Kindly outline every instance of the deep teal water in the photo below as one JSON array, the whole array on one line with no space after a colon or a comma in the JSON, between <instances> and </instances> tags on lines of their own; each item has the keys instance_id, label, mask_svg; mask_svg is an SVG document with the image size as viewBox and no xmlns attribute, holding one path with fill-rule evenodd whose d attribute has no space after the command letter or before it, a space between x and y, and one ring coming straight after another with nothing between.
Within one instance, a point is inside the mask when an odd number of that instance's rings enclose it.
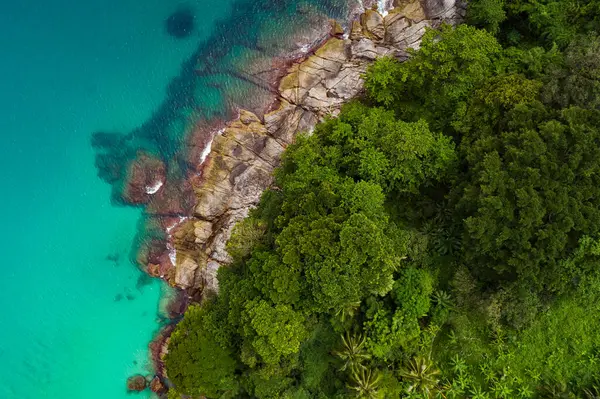
<instances>
[{"instance_id":1,"label":"deep teal water","mask_svg":"<svg viewBox=\"0 0 600 399\"><path fill-rule=\"evenodd\" d=\"M97 131L131 133L127 145L131 152L143 147L169 160L180 148L187 122L196 118L224 114L227 101L220 88L243 90L246 83L224 73L197 77L190 59L211 57L224 71L238 59L249 59L247 48L262 33L285 34L285 27L261 23L294 11L294 0L244 2L239 0L198 0L186 2L202 20L191 37L179 41L165 34L163 21L182 2L162 0L101 0L71 1L22 0L2 3L0 10L0 200L3 221L0 236L0 399L66 398L126 398L125 379L133 373L151 373L146 346L158 327L158 304L165 287L157 281L147 282L131 261L131 248L143 210L111 204L111 187L99 178L90 136ZM333 16L343 11L343 0L311 1ZM232 30L226 22L235 13L237 22Z\"/></svg>"}]
</instances>

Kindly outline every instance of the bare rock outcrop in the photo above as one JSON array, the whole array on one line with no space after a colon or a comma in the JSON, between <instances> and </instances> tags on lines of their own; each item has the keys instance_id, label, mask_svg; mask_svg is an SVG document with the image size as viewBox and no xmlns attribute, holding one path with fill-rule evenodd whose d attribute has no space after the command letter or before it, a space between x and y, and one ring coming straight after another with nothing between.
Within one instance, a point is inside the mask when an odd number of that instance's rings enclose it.
<instances>
[{"instance_id":1,"label":"bare rock outcrop","mask_svg":"<svg viewBox=\"0 0 600 399\"><path fill-rule=\"evenodd\" d=\"M140 375L136 375L129 377L127 381L127 389L128 391L132 391L139 392L145 390L147 386L147 382L144 376Z\"/></svg>"},{"instance_id":2,"label":"bare rock outcrop","mask_svg":"<svg viewBox=\"0 0 600 399\"><path fill-rule=\"evenodd\" d=\"M313 53L291 66L279 82L278 93L278 104L272 111L260 116L248 111L240 110L237 118L218 130L199 127L199 136L211 151L196 149L192 167L198 173L191 182L196 201L193 215L169 228L168 257L170 265L149 265L148 269L162 276L173 285L201 295L218 290L216 274L219 267L231 261L226 249L226 243L235 224L246 216L251 208L257 204L263 191L273 183L272 172L277 165L286 146L293 142L299 132L310 132L325 116L338 114L341 106L362 92L364 82L362 76L371 62L379 57L389 55L403 60L408 58L408 48L417 48L427 27L437 27L443 22L455 24L465 16L465 6L457 0L395 0L393 9L384 15L369 8L349 28L346 34L340 34L340 25L333 25L331 37Z\"/></svg>"}]
</instances>

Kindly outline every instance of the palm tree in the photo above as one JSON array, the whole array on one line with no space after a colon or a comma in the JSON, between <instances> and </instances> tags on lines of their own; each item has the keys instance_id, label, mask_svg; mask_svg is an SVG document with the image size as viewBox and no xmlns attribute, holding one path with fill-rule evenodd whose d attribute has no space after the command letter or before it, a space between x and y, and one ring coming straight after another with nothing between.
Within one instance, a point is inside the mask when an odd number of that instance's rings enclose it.
<instances>
[{"instance_id":1,"label":"palm tree","mask_svg":"<svg viewBox=\"0 0 600 399\"><path fill-rule=\"evenodd\" d=\"M366 340L364 335L353 336L348 333L342 336L343 347L338 351L332 352L344 361L344 365L340 368L341 372L347 369L364 368L362 363L370 358L370 355L364 350L365 340Z\"/></svg>"},{"instance_id":2,"label":"palm tree","mask_svg":"<svg viewBox=\"0 0 600 399\"><path fill-rule=\"evenodd\" d=\"M451 296L447 292L442 290L437 290L432 296L433 302L439 307L443 309L446 309L451 310L453 307L452 300Z\"/></svg>"},{"instance_id":3,"label":"palm tree","mask_svg":"<svg viewBox=\"0 0 600 399\"><path fill-rule=\"evenodd\" d=\"M369 368L364 367L352 368L352 375L351 377L352 383L347 386L356 392L357 397L368 399L375 399L379 398L378 391L379 384L381 377L377 371L373 371Z\"/></svg>"},{"instance_id":4,"label":"palm tree","mask_svg":"<svg viewBox=\"0 0 600 399\"><path fill-rule=\"evenodd\" d=\"M439 381L438 377L441 372L436 368L435 368L431 360L420 356L417 356L410 361L408 367L400 373L401 377L408 381L410 385L408 389L409 392L416 391L426 395L429 397L433 397Z\"/></svg>"},{"instance_id":5,"label":"palm tree","mask_svg":"<svg viewBox=\"0 0 600 399\"><path fill-rule=\"evenodd\" d=\"M586 399L600 399L600 387L594 385L590 388L584 388L583 391L586 397Z\"/></svg>"},{"instance_id":6,"label":"palm tree","mask_svg":"<svg viewBox=\"0 0 600 399\"><path fill-rule=\"evenodd\" d=\"M341 307L336 311L336 314L340 319L343 324L347 319L349 319L353 318L357 310L360 305L360 302L353 302Z\"/></svg>"}]
</instances>

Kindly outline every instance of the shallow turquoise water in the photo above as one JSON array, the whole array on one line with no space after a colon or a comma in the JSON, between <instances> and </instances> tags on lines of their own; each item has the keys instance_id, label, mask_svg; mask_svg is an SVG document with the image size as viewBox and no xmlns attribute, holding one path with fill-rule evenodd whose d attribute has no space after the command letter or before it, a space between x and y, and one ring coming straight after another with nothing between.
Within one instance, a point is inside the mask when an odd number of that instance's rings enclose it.
<instances>
[{"instance_id":1,"label":"shallow turquoise water","mask_svg":"<svg viewBox=\"0 0 600 399\"><path fill-rule=\"evenodd\" d=\"M43 0L21 0L12 3L4 2L0 14L0 47L3 51L0 64L0 206L4 214L0 245L2 256L0 283L0 399L57 398L125 398L125 378L135 372L145 373L148 366L147 345L158 326L156 321L160 284L156 281L139 289L135 286L141 273L129 262L129 253L140 210L110 206L110 187L98 178L89 136L97 129L127 131L142 123L162 101L167 83L178 73L180 65L195 49L198 37L210 34L211 21L226 15L228 2L221 0L203 0L203 18L210 23L201 25L196 38L177 41L164 34L163 21L177 3L157 0L98 0L51 2Z\"/></svg>"},{"instance_id":2,"label":"shallow turquoise water","mask_svg":"<svg viewBox=\"0 0 600 399\"><path fill-rule=\"evenodd\" d=\"M169 110L151 126L141 130L155 136L130 143L134 150L143 145L167 158L175 152L185 129L178 117L198 111L202 116L222 113L225 101L215 90L215 78L221 86L244 85L229 76L216 74L210 78L189 78L193 71L182 68L206 37L220 37L218 42L200 46L203 57L212 47L215 57L224 60L236 51L220 54L218 48L235 48L237 38L228 42L214 32L228 32L221 21L241 9L247 17L232 32L243 41L253 41L253 20L274 18L280 11L268 8L272 6L288 10L295 0L248 2L237 0L206 0L186 1L202 19L192 37L178 41L165 34L163 20L183 2L162 0L103 0L69 1L21 0L10 3L4 1L0 11L0 168L0 206L4 213L0 242L0 309L0 399L66 398L126 398L125 379L133 373L149 374L147 344L158 327L157 312L162 283L137 284L141 274L131 262L131 247L142 210L110 205L111 187L98 178L90 142L93 131L132 132L163 108ZM335 15L342 0L311 1ZM194 84L166 88L175 76L192 79ZM189 90L198 109L168 99L184 98ZM240 4L259 4L245 9Z\"/></svg>"}]
</instances>

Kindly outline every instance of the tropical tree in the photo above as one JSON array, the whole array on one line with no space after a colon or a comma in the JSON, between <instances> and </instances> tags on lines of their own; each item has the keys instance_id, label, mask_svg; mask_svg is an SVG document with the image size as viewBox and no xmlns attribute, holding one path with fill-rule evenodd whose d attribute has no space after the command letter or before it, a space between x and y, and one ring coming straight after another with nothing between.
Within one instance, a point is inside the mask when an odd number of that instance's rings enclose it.
<instances>
[{"instance_id":1,"label":"tropical tree","mask_svg":"<svg viewBox=\"0 0 600 399\"><path fill-rule=\"evenodd\" d=\"M583 391L584 394L586 399L600 399L600 387L596 385L594 385L589 388L584 388Z\"/></svg>"},{"instance_id":2,"label":"tropical tree","mask_svg":"<svg viewBox=\"0 0 600 399\"><path fill-rule=\"evenodd\" d=\"M417 356L411 360L406 368L400 372L400 376L409 383L408 392L416 391L426 395L430 398L436 393L438 384L440 371L432 364L432 360L421 356Z\"/></svg>"},{"instance_id":3,"label":"tropical tree","mask_svg":"<svg viewBox=\"0 0 600 399\"><path fill-rule=\"evenodd\" d=\"M406 120L426 119L435 130L445 130L457 109L461 108L474 90L493 75L502 64L502 47L490 33L463 24L455 28L446 25L439 30L430 30L424 35L418 52L414 52L412 57L407 61L402 63L383 58L370 67L367 74L365 84L369 97L378 103L397 110L401 117Z\"/></svg>"},{"instance_id":4,"label":"tropical tree","mask_svg":"<svg viewBox=\"0 0 600 399\"><path fill-rule=\"evenodd\" d=\"M578 239L584 235L594 234L600 230L600 211L596 205L600 197L599 182L600 177L599 112L573 107L557 112L537 100L541 84L518 76L510 75L499 79L494 79L474 96L464 121L461 147L468 171L464 184L457 185L455 193L461 197L458 207L463 215L465 232L463 239L463 250L465 262L480 279L493 282L521 280L539 290L562 291L575 277L562 267L559 261L569 255Z\"/></svg>"},{"instance_id":5,"label":"tropical tree","mask_svg":"<svg viewBox=\"0 0 600 399\"><path fill-rule=\"evenodd\" d=\"M364 368L363 362L367 360L371 357L365 350L365 337L363 334L356 336L347 333L341 336L343 345L341 349L333 353L345 362L339 370L343 371L347 369L353 370L357 368Z\"/></svg>"},{"instance_id":6,"label":"tropical tree","mask_svg":"<svg viewBox=\"0 0 600 399\"><path fill-rule=\"evenodd\" d=\"M350 319L354 317L360 305L359 301L355 302L349 303L344 306L340 307L335 313L336 316L339 317L340 321L343 323Z\"/></svg>"},{"instance_id":7,"label":"tropical tree","mask_svg":"<svg viewBox=\"0 0 600 399\"><path fill-rule=\"evenodd\" d=\"M359 367L352 370L351 381L353 382L347 386L355 392L357 397L367 399L376 399L380 397L378 390L381 378L378 372L369 368Z\"/></svg>"}]
</instances>

